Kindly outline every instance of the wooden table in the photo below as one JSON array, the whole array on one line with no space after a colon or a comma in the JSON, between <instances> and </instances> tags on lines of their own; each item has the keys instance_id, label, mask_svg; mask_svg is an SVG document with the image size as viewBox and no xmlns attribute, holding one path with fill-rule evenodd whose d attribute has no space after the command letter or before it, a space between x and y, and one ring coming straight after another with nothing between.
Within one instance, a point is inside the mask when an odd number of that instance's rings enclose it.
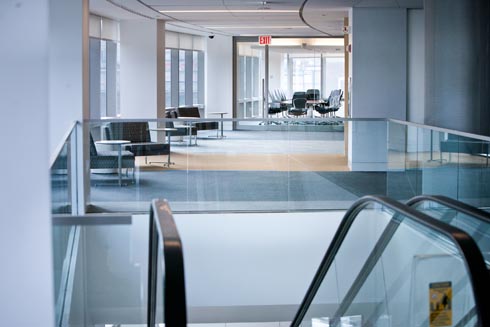
<instances>
[{"instance_id":1,"label":"wooden table","mask_svg":"<svg viewBox=\"0 0 490 327\"><path fill-rule=\"evenodd\" d=\"M122 145L131 143L130 141L126 140L102 140L94 142L97 144L106 145L117 145L118 147L118 176L119 186L122 186L121 170L122 164Z\"/></svg>"}]
</instances>

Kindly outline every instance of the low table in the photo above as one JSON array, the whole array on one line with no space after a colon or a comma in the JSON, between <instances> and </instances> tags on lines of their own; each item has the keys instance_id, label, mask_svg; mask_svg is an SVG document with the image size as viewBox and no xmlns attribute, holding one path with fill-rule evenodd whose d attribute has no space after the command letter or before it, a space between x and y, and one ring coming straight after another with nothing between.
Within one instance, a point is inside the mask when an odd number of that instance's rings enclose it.
<instances>
[{"instance_id":1,"label":"low table","mask_svg":"<svg viewBox=\"0 0 490 327\"><path fill-rule=\"evenodd\" d=\"M95 141L96 144L107 145L117 145L118 147L118 176L119 186L122 186L121 170L122 164L122 145L128 144L132 142L125 140L101 140L99 141Z\"/></svg>"},{"instance_id":2,"label":"low table","mask_svg":"<svg viewBox=\"0 0 490 327\"><path fill-rule=\"evenodd\" d=\"M152 128L148 129L151 131L160 132L165 132L165 134L167 138L167 142L169 145L170 147L171 138L170 140L171 134L170 132L174 131L178 131L178 129L176 128L168 128L164 127L166 128ZM175 163L173 162L171 162L171 152L169 147L169 152L167 160L167 162L156 162L155 160L154 163L162 163L168 167L170 167L170 165L175 165ZM150 162L150 164L153 163L153 162Z\"/></svg>"},{"instance_id":3,"label":"low table","mask_svg":"<svg viewBox=\"0 0 490 327\"><path fill-rule=\"evenodd\" d=\"M220 115L221 119L221 135L220 139L221 138L227 137L223 135L223 126L224 122L223 121L223 116L229 113L227 112L211 112L208 114L215 115Z\"/></svg>"}]
</instances>

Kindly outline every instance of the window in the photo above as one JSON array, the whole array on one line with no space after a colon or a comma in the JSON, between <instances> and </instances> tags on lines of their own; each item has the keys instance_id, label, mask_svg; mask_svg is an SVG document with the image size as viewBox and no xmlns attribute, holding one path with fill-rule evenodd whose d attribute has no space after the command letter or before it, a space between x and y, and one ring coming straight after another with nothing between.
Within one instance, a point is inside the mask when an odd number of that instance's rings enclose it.
<instances>
[{"instance_id":1,"label":"window","mask_svg":"<svg viewBox=\"0 0 490 327\"><path fill-rule=\"evenodd\" d=\"M186 51L180 49L179 54L179 77L178 81L179 99L179 105L184 105L186 104L185 100L186 80L186 68L185 55Z\"/></svg>"},{"instance_id":2,"label":"window","mask_svg":"<svg viewBox=\"0 0 490 327\"><path fill-rule=\"evenodd\" d=\"M90 73L90 118L95 119L99 119L102 117L114 117L118 115L120 111L120 60L119 33L119 24L109 19L91 15L90 18L90 37L89 41Z\"/></svg>"},{"instance_id":3,"label":"window","mask_svg":"<svg viewBox=\"0 0 490 327\"><path fill-rule=\"evenodd\" d=\"M198 52L193 50L192 55L192 92L193 104L198 104L199 102L199 98L198 94L199 92L198 71L199 66L198 61Z\"/></svg>"},{"instance_id":4,"label":"window","mask_svg":"<svg viewBox=\"0 0 490 327\"><path fill-rule=\"evenodd\" d=\"M321 61L320 56L316 58L292 58L292 82L293 92L300 91L305 91L309 89L320 89L321 81Z\"/></svg>"},{"instance_id":5,"label":"window","mask_svg":"<svg viewBox=\"0 0 490 327\"><path fill-rule=\"evenodd\" d=\"M189 106L196 105L202 106L204 102L204 40L202 36L167 31L165 38L166 47L165 56L165 85L166 91L165 95L166 99L165 103L167 107Z\"/></svg>"},{"instance_id":6,"label":"window","mask_svg":"<svg viewBox=\"0 0 490 327\"><path fill-rule=\"evenodd\" d=\"M204 52L195 50L166 49L165 54L165 85L166 107L173 107L199 105L203 105L204 99Z\"/></svg>"},{"instance_id":7,"label":"window","mask_svg":"<svg viewBox=\"0 0 490 327\"><path fill-rule=\"evenodd\" d=\"M171 107L171 92L172 88L171 79L171 62L172 64L171 55L171 50L166 48L165 53L165 103L166 107Z\"/></svg>"}]
</instances>

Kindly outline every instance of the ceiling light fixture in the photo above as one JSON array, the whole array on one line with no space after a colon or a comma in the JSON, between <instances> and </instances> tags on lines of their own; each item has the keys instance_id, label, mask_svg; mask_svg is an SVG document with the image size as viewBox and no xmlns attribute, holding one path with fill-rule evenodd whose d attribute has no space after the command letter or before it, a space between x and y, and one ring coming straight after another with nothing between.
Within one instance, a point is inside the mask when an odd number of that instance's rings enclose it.
<instances>
[{"instance_id":1,"label":"ceiling light fixture","mask_svg":"<svg viewBox=\"0 0 490 327\"><path fill-rule=\"evenodd\" d=\"M240 10L242 9L218 10L159 10L160 13L168 14L177 13L298 13L298 10L277 10L267 9L263 8L265 9L260 9L250 10L246 9Z\"/></svg>"},{"instance_id":2,"label":"ceiling light fixture","mask_svg":"<svg viewBox=\"0 0 490 327\"><path fill-rule=\"evenodd\" d=\"M214 29L299 29L308 28L310 27L302 25L300 26L290 26L287 25L283 26L204 26L205 28Z\"/></svg>"}]
</instances>

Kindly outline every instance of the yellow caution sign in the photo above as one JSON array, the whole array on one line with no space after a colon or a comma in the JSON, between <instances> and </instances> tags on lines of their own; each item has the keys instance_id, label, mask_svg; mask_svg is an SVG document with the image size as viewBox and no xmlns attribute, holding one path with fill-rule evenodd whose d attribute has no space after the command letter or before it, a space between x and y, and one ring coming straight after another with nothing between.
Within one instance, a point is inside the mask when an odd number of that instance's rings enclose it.
<instances>
[{"instance_id":1,"label":"yellow caution sign","mask_svg":"<svg viewBox=\"0 0 490 327\"><path fill-rule=\"evenodd\" d=\"M430 310L429 315L430 327L443 327L452 326L452 285L450 281L445 282L429 283L429 298Z\"/></svg>"}]
</instances>

